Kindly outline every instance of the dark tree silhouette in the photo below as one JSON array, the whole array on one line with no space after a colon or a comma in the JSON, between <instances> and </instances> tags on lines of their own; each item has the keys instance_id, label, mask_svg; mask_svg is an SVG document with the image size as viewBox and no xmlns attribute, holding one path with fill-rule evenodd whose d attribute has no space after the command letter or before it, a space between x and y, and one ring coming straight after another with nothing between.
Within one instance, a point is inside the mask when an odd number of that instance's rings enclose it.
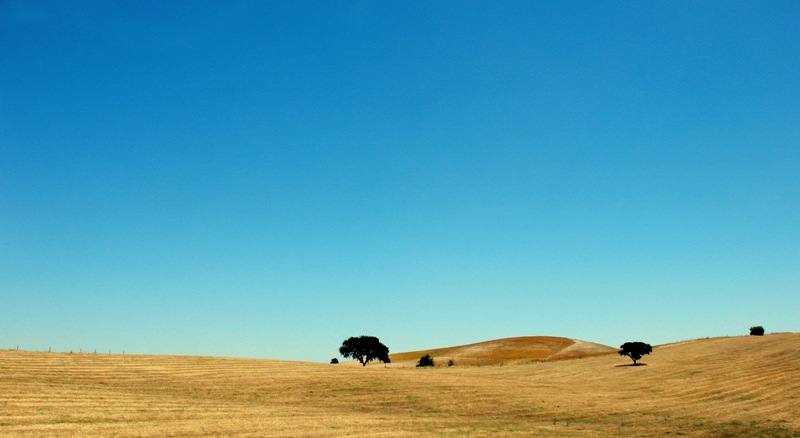
<instances>
[{"instance_id":1,"label":"dark tree silhouette","mask_svg":"<svg viewBox=\"0 0 800 438\"><path fill-rule=\"evenodd\" d=\"M455 364L453 360L449 358L447 366L450 367L454 366Z\"/></svg>"},{"instance_id":2,"label":"dark tree silhouette","mask_svg":"<svg viewBox=\"0 0 800 438\"><path fill-rule=\"evenodd\" d=\"M418 362L417 367L433 367L434 365L434 360L428 353L420 358Z\"/></svg>"},{"instance_id":3,"label":"dark tree silhouette","mask_svg":"<svg viewBox=\"0 0 800 438\"><path fill-rule=\"evenodd\" d=\"M766 333L765 332L764 328L761 326L754 326L750 328L750 335L753 336L762 336Z\"/></svg>"},{"instance_id":4,"label":"dark tree silhouette","mask_svg":"<svg viewBox=\"0 0 800 438\"><path fill-rule=\"evenodd\" d=\"M337 358L333 358L330 360L330 364L338 364L339 362Z\"/></svg>"},{"instance_id":5,"label":"dark tree silhouette","mask_svg":"<svg viewBox=\"0 0 800 438\"><path fill-rule=\"evenodd\" d=\"M385 363L390 363L389 350L385 345L381 343L377 337L371 336L359 336L357 337L351 337L343 341L342 345L339 349L340 354L346 358L352 358L360 362L364 367L371 361L376 359Z\"/></svg>"},{"instance_id":6,"label":"dark tree silhouette","mask_svg":"<svg viewBox=\"0 0 800 438\"><path fill-rule=\"evenodd\" d=\"M626 342L620 346L620 350L618 352L619 355L624 356L628 356L633 360L633 364L637 366L637 361L641 359L645 355L649 355L652 351L652 345L642 342Z\"/></svg>"}]
</instances>

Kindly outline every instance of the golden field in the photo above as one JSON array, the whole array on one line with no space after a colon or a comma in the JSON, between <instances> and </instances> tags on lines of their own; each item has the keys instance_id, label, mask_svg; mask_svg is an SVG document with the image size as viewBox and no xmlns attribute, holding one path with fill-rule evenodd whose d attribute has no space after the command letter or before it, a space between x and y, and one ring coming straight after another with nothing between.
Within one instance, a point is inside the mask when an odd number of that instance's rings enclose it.
<instances>
[{"instance_id":1,"label":"golden field","mask_svg":"<svg viewBox=\"0 0 800 438\"><path fill-rule=\"evenodd\" d=\"M775 334L766 336L703 339L659 346L644 361L648 366L629 367L630 360L608 353L579 359L480 366L420 369L409 366L346 366L265 360L169 356L131 356L0 351L0 435L149 436L222 435L253 436L609 436L800 436L800 334Z\"/></svg>"},{"instance_id":2,"label":"golden field","mask_svg":"<svg viewBox=\"0 0 800 438\"><path fill-rule=\"evenodd\" d=\"M616 349L604 345L561 337L543 336L527 336L523 337L504 338L465 345L391 354L390 357L392 364L414 365L422 355L427 354L434 358L436 366L446 366L449 360L459 365L482 365L515 364L536 361L543 361L571 359L616 352Z\"/></svg>"}]
</instances>

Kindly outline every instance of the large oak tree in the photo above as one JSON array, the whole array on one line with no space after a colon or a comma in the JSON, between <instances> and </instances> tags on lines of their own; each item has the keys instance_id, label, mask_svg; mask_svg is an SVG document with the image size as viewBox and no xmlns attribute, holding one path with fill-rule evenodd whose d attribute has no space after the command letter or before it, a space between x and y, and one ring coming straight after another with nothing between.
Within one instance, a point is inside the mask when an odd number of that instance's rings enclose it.
<instances>
[{"instance_id":1,"label":"large oak tree","mask_svg":"<svg viewBox=\"0 0 800 438\"><path fill-rule=\"evenodd\" d=\"M620 351L619 349L618 354L622 356L626 356L630 357L633 361L634 365L637 365L637 361L641 359L645 355L649 355L652 351L652 345L642 342L626 342L620 346Z\"/></svg>"},{"instance_id":2,"label":"large oak tree","mask_svg":"<svg viewBox=\"0 0 800 438\"><path fill-rule=\"evenodd\" d=\"M339 353L346 358L352 358L360 362L364 367L371 361L376 359L382 362L386 363L390 362L388 347L382 344L378 338L373 336L359 336L357 337L351 337L343 341L342 345L339 349Z\"/></svg>"}]
</instances>

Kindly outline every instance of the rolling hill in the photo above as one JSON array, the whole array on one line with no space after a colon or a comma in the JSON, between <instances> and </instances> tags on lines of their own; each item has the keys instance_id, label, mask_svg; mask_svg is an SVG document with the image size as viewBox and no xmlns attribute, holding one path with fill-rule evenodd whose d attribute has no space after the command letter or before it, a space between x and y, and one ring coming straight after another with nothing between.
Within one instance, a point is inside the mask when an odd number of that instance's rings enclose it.
<instances>
[{"instance_id":1,"label":"rolling hill","mask_svg":"<svg viewBox=\"0 0 800 438\"><path fill-rule=\"evenodd\" d=\"M491 365L577 358L617 352L614 348L594 343L561 337L543 336L525 336L521 337L504 338L458 346L398 353L390 355L393 364L413 365L423 355L428 354L432 356L439 367L445 365L450 360L459 365Z\"/></svg>"},{"instance_id":2,"label":"rolling hill","mask_svg":"<svg viewBox=\"0 0 800 438\"><path fill-rule=\"evenodd\" d=\"M568 437L685 435L690 436L753 436L796 437L800 432L800 333L704 339L661 346L643 360L648 366L630 367L629 360L610 353L577 359L519 363L505 366L459 366L431 369L407 367L353 367L311 363L210 357L101 355L0 351L0 436L155 436L174 435L301 436L553 436Z\"/></svg>"}]
</instances>

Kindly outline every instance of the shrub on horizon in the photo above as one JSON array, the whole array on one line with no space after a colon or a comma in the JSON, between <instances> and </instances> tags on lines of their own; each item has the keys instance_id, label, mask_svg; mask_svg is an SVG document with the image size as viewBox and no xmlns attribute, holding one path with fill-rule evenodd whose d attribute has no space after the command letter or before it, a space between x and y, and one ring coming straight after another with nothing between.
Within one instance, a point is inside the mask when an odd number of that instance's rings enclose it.
<instances>
[{"instance_id":1,"label":"shrub on horizon","mask_svg":"<svg viewBox=\"0 0 800 438\"><path fill-rule=\"evenodd\" d=\"M428 353L420 358L416 367L433 367L434 365L434 360Z\"/></svg>"},{"instance_id":2,"label":"shrub on horizon","mask_svg":"<svg viewBox=\"0 0 800 438\"><path fill-rule=\"evenodd\" d=\"M754 326L750 328L750 336L763 336L765 333L764 327L760 326Z\"/></svg>"},{"instance_id":3,"label":"shrub on horizon","mask_svg":"<svg viewBox=\"0 0 800 438\"><path fill-rule=\"evenodd\" d=\"M330 360L330 364L339 364L339 362L337 358L333 358Z\"/></svg>"}]
</instances>

